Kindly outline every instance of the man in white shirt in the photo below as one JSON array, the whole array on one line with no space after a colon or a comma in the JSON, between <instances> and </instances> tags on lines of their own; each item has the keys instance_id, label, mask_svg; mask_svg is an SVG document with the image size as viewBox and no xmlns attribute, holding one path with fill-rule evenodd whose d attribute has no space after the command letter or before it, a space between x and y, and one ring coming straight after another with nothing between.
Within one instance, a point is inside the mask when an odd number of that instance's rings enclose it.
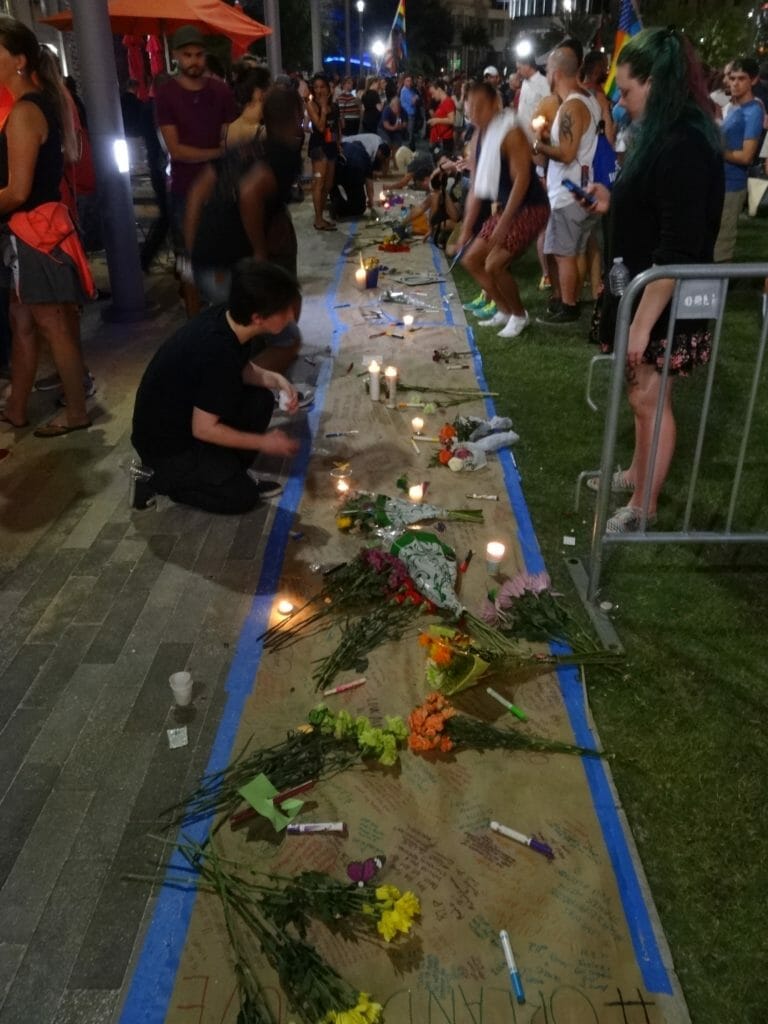
<instances>
[{"instance_id":1,"label":"man in white shirt","mask_svg":"<svg viewBox=\"0 0 768 1024\"><path fill-rule=\"evenodd\" d=\"M535 111L542 99L550 95L551 89L546 77L539 71L533 56L517 59L517 72L523 79L517 111L519 125L525 133L531 143L533 143L535 135L531 125Z\"/></svg>"},{"instance_id":2,"label":"man in white shirt","mask_svg":"<svg viewBox=\"0 0 768 1024\"><path fill-rule=\"evenodd\" d=\"M556 276L552 278L553 296L548 309L536 322L549 326L564 326L576 322L579 316L578 295L580 285L577 257L585 252L588 238L598 218L584 209L565 184L566 179L582 189L593 180L592 164L597 143L597 126L600 119L600 109L595 99L578 83L579 63L572 49L561 47L551 52L547 65L548 79L553 92L559 97L561 104L550 131L543 125L537 126L533 152L548 157L547 187L551 211L544 242L544 252L550 259L550 275L556 270Z\"/></svg>"}]
</instances>

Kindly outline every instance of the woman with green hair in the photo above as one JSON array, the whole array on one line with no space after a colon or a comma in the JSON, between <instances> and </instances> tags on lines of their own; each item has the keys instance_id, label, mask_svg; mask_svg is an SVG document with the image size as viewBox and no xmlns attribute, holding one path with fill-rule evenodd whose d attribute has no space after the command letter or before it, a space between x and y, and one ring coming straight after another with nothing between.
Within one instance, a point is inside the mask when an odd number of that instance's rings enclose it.
<instances>
[{"instance_id":1,"label":"woman with green hair","mask_svg":"<svg viewBox=\"0 0 768 1024\"><path fill-rule=\"evenodd\" d=\"M654 265L710 263L719 228L724 190L722 148L700 66L689 40L672 28L643 30L621 49L616 75L622 105L633 121L632 143L612 194L598 183L586 190L595 196L594 210L610 214L606 266L621 257L632 278ZM633 312L627 352L628 395L635 419L635 450L630 468L613 474L612 490L630 492L629 502L607 521L608 533L638 532L642 524L642 504L649 469L657 405L661 397L661 377L667 346L671 345L668 385L665 390L660 434L647 511L647 524L655 522L657 501L674 453L676 430L671 401L673 379L708 361L711 341L707 321L677 322L668 339L669 309L675 281L664 279L648 284ZM604 351L612 350L618 297L606 293L600 336Z\"/></svg>"}]
</instances>

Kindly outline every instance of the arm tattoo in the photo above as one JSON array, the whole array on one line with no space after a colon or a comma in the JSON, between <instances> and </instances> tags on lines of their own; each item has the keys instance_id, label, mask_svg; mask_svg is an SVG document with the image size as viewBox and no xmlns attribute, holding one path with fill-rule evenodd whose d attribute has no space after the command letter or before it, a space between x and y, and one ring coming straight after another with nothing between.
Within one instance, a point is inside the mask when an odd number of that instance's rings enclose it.
<instances>
[{"instance_id":1,"label":"arm tattoo","mask_svg":"<svg viewBox=\"0 0 768 1024\"><path fill-rule=\"evenodd\" d=\"M566 139L573 142L573 119L571 113L568 111L563 111L562 114L559 133L561 139Z\"/></svg>"}]
</instances>

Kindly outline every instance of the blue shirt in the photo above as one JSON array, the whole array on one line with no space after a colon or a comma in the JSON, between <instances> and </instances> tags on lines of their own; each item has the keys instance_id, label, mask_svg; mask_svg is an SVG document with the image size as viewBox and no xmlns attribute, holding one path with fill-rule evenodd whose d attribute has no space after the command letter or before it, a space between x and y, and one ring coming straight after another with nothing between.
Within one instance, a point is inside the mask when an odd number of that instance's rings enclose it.
<instances>
[{"instance_id":1,"label":"blue shirt","mask_svg":"<svg viewBox=\"0 0 768 1024\"><path fill-rule=\"evenodd\" d=\"M746 140L759 140L762 134L764 110L760 102L753 99L742 105L732 107L725 119L722 130L726 150L741 150ZM725 192L738 192L747 188L748 167L732 163L725 160Z\"/></svg>"},{"instance_id":2,"label":"blue shirt","mask_svg":"<svg viewBox=\"0 0 768 1024\"><path fill-rule=\"evenodd\" d=\"M419 94L415 89L403 86L400 91L400 100L402 109L408 117L414 116L419 99Z\"/></svg>"}]
</instances>

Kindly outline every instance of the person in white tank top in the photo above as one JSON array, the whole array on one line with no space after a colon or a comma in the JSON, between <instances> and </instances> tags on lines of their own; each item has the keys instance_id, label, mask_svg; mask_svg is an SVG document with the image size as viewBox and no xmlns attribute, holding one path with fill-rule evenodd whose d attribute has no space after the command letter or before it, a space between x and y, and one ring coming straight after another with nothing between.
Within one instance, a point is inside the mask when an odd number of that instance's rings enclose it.
<instances>
[{"instance_id":1,"label":"person in white tank top","mask_svg":"<svg viewBox=\"0 0 768 1024\"><path fill-rule=\"evenodd\" d=\"M547 326L567 325L579 320L578 297L580 285L577 257L585 251L588 239L597 218L582 208L562 182L567 178L583 188L593 181L592 163L597 145L597 128L601 112L596 101L578 82L578 60L570 48L562 47L552 51L547 63L547 77L553 92L558 96L562 104L549 131L546 124L535 126L534 153L540 153L548 158L547 183L551 212L544 243L544 252L548 259L553 288L553 295L546 313L536 319Z\"/></svg>"}]
</instances>

